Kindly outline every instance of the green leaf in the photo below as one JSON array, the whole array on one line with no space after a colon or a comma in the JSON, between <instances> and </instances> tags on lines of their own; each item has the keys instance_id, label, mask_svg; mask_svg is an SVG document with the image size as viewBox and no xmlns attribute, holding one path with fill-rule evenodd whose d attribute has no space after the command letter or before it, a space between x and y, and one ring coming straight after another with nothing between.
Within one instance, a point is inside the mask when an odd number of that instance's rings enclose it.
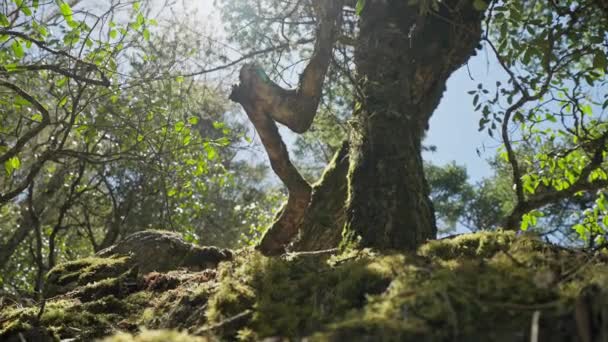
<instances>
[{"instance_id":1,"label":"green leaf","mask_svg":"<svg viewBox=\"0 0 608 342\"><path fill-rule=\"evenodd\" d=\"M365 7L366 3L366 0L358 0L356 4L356 9L355 7L356 15L359 16L360 16L362 12Z\"/></svg>"},{"instance_id":2,"label":"green leaf","mask_svg":"<svg viewBox=\"0 0 608 342\"><path fill-rule=\"evenodd\" d=\"M117 30L113 29L112 28L109 32L109 34L110 38L115 39L117 36L117 32L118 34Z\"/></svg>"},{"instance_id":3,"label":"green leaf","mask_svg":"<svg viewBox=\"0 0 608 342\"><path fill-rule=\"evenodd\" d=\"M66 20L71 20L71 18L73 14L73 12L69 4L65 2L61 2L59 5L60 11Z\"/></svg>"},{"instance_id":4,"label":"green leaf","mask_svg":"<svg viewBox=\"0 0 608 342\"><path fill-rule=\"evenodd\" d=\"M578 234L581 239L585 240L587 239L586 232L587 230L584 225L580 224L577 224L573 226L573 228Z\"/></svg>"},{"instance_id":5,"label":"green leaf","mask_svg":"<svg viewBox=\"0 0 608 342\"><path fill-rule=\"evenodd\" d=\"M606 56L603 51L596 51L593 61L593 66L594 68L603 70L607 67L608 63Z\"/></svg>"},{"instance_id":6,"label":"green leaf","mask_svg":"<svg viewBox=\"0 0 608 342\"><path fill-rule=\"evenodd\" d=\"M13 157L9 159L4 163L7 174L10 175L14 172L13 171L18 169L21 165L19 158L16 156Z\"/></svg>"},{"instance_id":7,"label":"green leaf","mask_svg":"<svg viewBox=\"0 0 608 342\"><path fill-rule=\"evenodd\" d=\"M524 215L522 218L522 220L520 228L523 231L527 231L529 226L529 217L528 215Z\"/></svg>"},{"instance_id":8,"label":"green leaf","mask_svg":"<svg viewBox=\"0 0 608 342\"><path fill-rule=\"evenodd\" d=\"M488 7L488 3L485 2L487 1L481 0L474 0L473 2L473 6L475 10L480 11L485 11Z\"/></svg>"},{"instance_id":9,"label":"green leaf","mask_svg":"<svg viewBox=\"0 0 608 342\"><path fill-rule=\"evenodd\" d=\"M17 58L23 58L25 54L23 47L19 41L18 40L14 40L13 44L11 46L13 52Z\"/></svg>"},{"instance_id":10,"label":"green leaf","mask_svg":"<svg viewBox=\"0 0 608 342\"><path fill-rule=\"evenodd\" d=\"M142 13L139 13L136 19L136 23L140 26L144 24L145 20L145 18Z\"/></svg>"},{"instance_id":11,"label":"green leaf","mask_svg":"<svg viewBox=\"0 0 608 342\"><path fill-rule=\"evenodd\" d=\"M215 148L208 144L207 143L204 147L204 148L207 153L207 157L208 159L213 161L214 160L217 158L217 151Z\"/></svg>"},{"instance_id":12,"label":"green leaf","mask_svg":"<svg viewBox=\"0 0 608 342\"><path fill-rule=\"evenodd\" d=\"M21 164L19 158L16 156L11 158L10 157L9 161L12 166L14 169L18 169L19 168Z\"/></svg>"},{"instance_id":13,"label":"green leaf","mask_svg":"<svg viewBox=\"0 0 608 342\"><path fill-rule=\"evenodd\" d=\"M32 14L32 13L31 9L27 6L23 6L19 8L21 9L20 10L27 16L31 16Z\"/></svg>"},{"instance_id":14,"label":"green leaf","mask_svg":"<svg viewBox=\"0 0 608 342\"><path fill-rule=\"evenodd\" d=\"M199 121L198 117L190 117L188 120L188 122L192 125L196 125Z\"/></svg>"},{"instance_id":15,"label":"green leaf","mask_svg":"<svg viewBox=\"0 0 608 342\"><path fill-rule=\"evenodd\" d=\"M8 27L10 24L9 20L8 19L5 14L0 13L0 25L4 27Z\"/></svg>"},{"instance_id":16,"label":"green leaf","mask_svg":"<svg viewBox=\"0 0 608 342\"><path fill-rule=\"evenodd\" d=\"M175 80L176 80L177 83L183 83L184 81L184 76L177 76Z\"/></svg>"},{"instance_id":17,"label":"green leaf","mask_svg":"<svg viewBox=\"0 0 608 342\"><path fill-rule=\"evenodd\" d=\"M48 29L47 31L46 27L42 26L38 26L37 28L37 32L43 37L49 36L48 35Z\"/></svg>"},{"instance_id":18,"label":"green leaf","mask_svg":"<svg viewBox=\"0 0 608 342\"><path fill-rule=\"evenodd\" d=\"M81 25L80 22L69 19L68 21L67 19L67 23L69 27L73 28L77 28Z\"/></svg>"},{"instance_id":19,"label":"green leaf","mask_svg":"<svg viewBox=\"0 0 608 342\"><path fill-rule=\"evenodd\" d=\"M148 29L144 29L142 33L143 36L146 41L149 41L150 39L150 31Z\"/></svg>"},{"instance_id":20,"label":"green leaf","mask_svg":"<svg viewBox=\"0 0 608 342\"><path fill-rule=\"evenodd\" d=\"M588 104L586 104L581 107L581 109L582 113L586 115L591 116L593 114L593 110L591 106Z\"/></svg>"}]
</instances>

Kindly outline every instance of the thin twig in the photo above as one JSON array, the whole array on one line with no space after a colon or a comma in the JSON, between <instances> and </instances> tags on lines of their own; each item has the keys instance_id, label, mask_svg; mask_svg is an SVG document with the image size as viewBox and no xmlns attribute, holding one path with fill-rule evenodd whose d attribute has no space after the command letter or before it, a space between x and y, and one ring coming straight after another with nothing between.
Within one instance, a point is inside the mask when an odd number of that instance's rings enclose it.
<instances>
[{"instance_id":1,"label":"thin twig","mask_svg":"<svg viewBox=\"0 0 608 342\"><path fill-rule=\"evenodd\" d=\"M239 321L248 319L253 313L253 310L248 309L236 315L222 321L218 323L199 329L195 332L195 335L203 335L213 331L221 328L225 326Z\"/></svg>"}]
</instances>

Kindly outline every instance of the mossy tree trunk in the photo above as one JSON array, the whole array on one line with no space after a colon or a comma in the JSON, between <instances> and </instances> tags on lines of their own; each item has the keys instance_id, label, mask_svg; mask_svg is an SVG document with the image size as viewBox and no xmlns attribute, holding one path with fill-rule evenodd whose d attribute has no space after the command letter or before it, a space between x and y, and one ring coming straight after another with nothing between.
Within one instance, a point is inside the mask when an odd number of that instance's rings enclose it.
<instances>
[{"instance_id":1,"label":"mossy tree trunk","mask_svg":"<svg viewBox=\"0 0 608 342\"><path fill-rule=\"evenodd\" d=\"M359 100L354 113L354 122L350 140L350 166L348 176L348 199L346 205L346 220L343 243L383 249L414 249L426 240L435 237L436 231L433 207L429 197L429 188L424 175L421 153L421 143L431 115L439 103L448 77L473 54L480 41L482 12L473 7L473 1L454 0L441 2L437 11L423 16L417 5L412 6L406 1L370 1L361 14L359 35L354 59L357 67Z\"/></svg>"},{"instance_id":2,"label":"mossy tree trunk","mask_svg":"<svg viewBox=\"0 0 608 342\"><path fill-rule=\"evenodd\" d=\"M319 21L313 55L300 78L299 88L287 91L271 81L259 66L247 65L241 69L239 85L234 87L230 98L242 105L260 135L273 168L289 190L289 200L279 213L275 222L262 238L258 248L266 255L282 254L286 249L297 250L322 249L338 245L341 240L344 245L356 244L381 249L413 249L436 235L434 212L424 174L421 153L421 144L431 115L439 103L449 75L467 61L480 42L484 0L447 0L431 3L432 8L425 9L422 4L399 0L368 0L360 16L360 27L355 49L355 62L357 69L355 92L358 99L349 141L338 153L319 183L310 187L291 163L274 121L281 122L298 134L306 131L315 115L333 47L340 35L342 5L353 1L330 1L316 0L312 3ZM287 247L299 231L298 239Z\"/></svg>"}]
</instances>

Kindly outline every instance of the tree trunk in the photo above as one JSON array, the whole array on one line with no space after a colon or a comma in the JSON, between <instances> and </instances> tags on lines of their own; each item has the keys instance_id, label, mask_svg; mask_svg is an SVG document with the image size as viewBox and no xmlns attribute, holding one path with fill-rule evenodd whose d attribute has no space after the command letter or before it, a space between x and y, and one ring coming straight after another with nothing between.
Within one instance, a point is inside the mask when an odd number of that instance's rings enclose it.
<instances>
[{"instance_id":1,"label":"tree trunk","mask_svg":"<svg viewBox=\"0 0 608 342\"><path fill-rule=\"evenodd\" d=\"M453 0L440 2L438 11L422 15L417 5L409 7L407 1L390 0L386 1L369 1L361 14L359 35L356 46L355 61L357 67L359 99L354 113L353 131L350 138L350 166L348 176L348 194L343 244L384 249L414 249L426 240L435 237L436 231L433 207L429 197L429 188L424 176L421 154L421 143L431 115L439 103L448 77L473 54L480 41L482 12L473 8L472 1Z\"/></svg>"},{"instance_id":2,"label":"tree trunk","mask_svg":"<svg viewBox=\"0 0 608 342\"><path fill-rule=\"evenodd\" d=\"M232 88L231 99L242 105L260 136L274 170L289 190L289 199L258 245L258 250L267 255L277 255L288 249L295 250L321 249L333 246L342 238L343 245L355 244L383 249L413 249L436 235L434 212L423 170L421 143L430 117L440 101L448 77L473 54L480 41L482 11L474 8L474 2L479 8L480 0L445 0L441 2L425 2L432 8L423 8L423 4L397 0L367 0L360 17L359 34L355 48L355 62L357 69L356 93L358 98L349 145L342 148L318 184L311 188L291 163L274 121L284 124L295 132L301 133L307 129L315 115L323 82L341 22L342 1L312 1L319 22L316 32L315 50L300 79L299 87L295 90L283 89L269 79L260 67L246 64L239 74L240 84ZM287 245L299 231L299 238L291 247Z\"/></svg>"},{"instance_id":3,"label":"tree trunk","mask_svg":"<svg viewBox=\"0 0 608 342\"><path fill-rule=\"evenodd\" d=\"M299 234L295 241L289 247L289 251L309 251L330 249L336 247L340 242L342 238L342 229L344 225L345 219L344 207L347 196L347 190L346 177L349 165L349 150L348 143L344 142L340 149L338 150L332 160L326 168L321 178L317 183L313 185L312 191L311 202L299 227Z\"/></svg>"}]
</instances>

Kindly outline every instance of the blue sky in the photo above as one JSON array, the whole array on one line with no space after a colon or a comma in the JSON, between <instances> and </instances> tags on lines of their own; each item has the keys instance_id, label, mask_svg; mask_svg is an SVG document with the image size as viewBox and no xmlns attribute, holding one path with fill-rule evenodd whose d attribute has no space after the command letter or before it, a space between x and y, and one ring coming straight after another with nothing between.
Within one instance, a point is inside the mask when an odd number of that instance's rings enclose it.
<instances>
[{"instance_id":1,"label":"blue sky","mask_svg":"<svg viewBox=\"0 0 608 342\"><path fill-rule=\"evenodd\" d=\"M480 117L480 113L474 111L472 103L472 96L466 92L475 89L478 83L491 85L501 78L502 74L499 70L499 65L483 51L481 51L464 66L454 73L448 81L446 91L439 106L431 118L430 127L424 145L434 145L438 148L436 153L425 153L424 158L436 164L441 165L454 161L460 165L465 165L471 180L475 181L491 175L490 168L486 160L493 157L497 148L500 144L497 140L490 138L487 133L478 131L478 124ZM480 155L476 154L479 149Z\"/></svg>"}]
</instances>

